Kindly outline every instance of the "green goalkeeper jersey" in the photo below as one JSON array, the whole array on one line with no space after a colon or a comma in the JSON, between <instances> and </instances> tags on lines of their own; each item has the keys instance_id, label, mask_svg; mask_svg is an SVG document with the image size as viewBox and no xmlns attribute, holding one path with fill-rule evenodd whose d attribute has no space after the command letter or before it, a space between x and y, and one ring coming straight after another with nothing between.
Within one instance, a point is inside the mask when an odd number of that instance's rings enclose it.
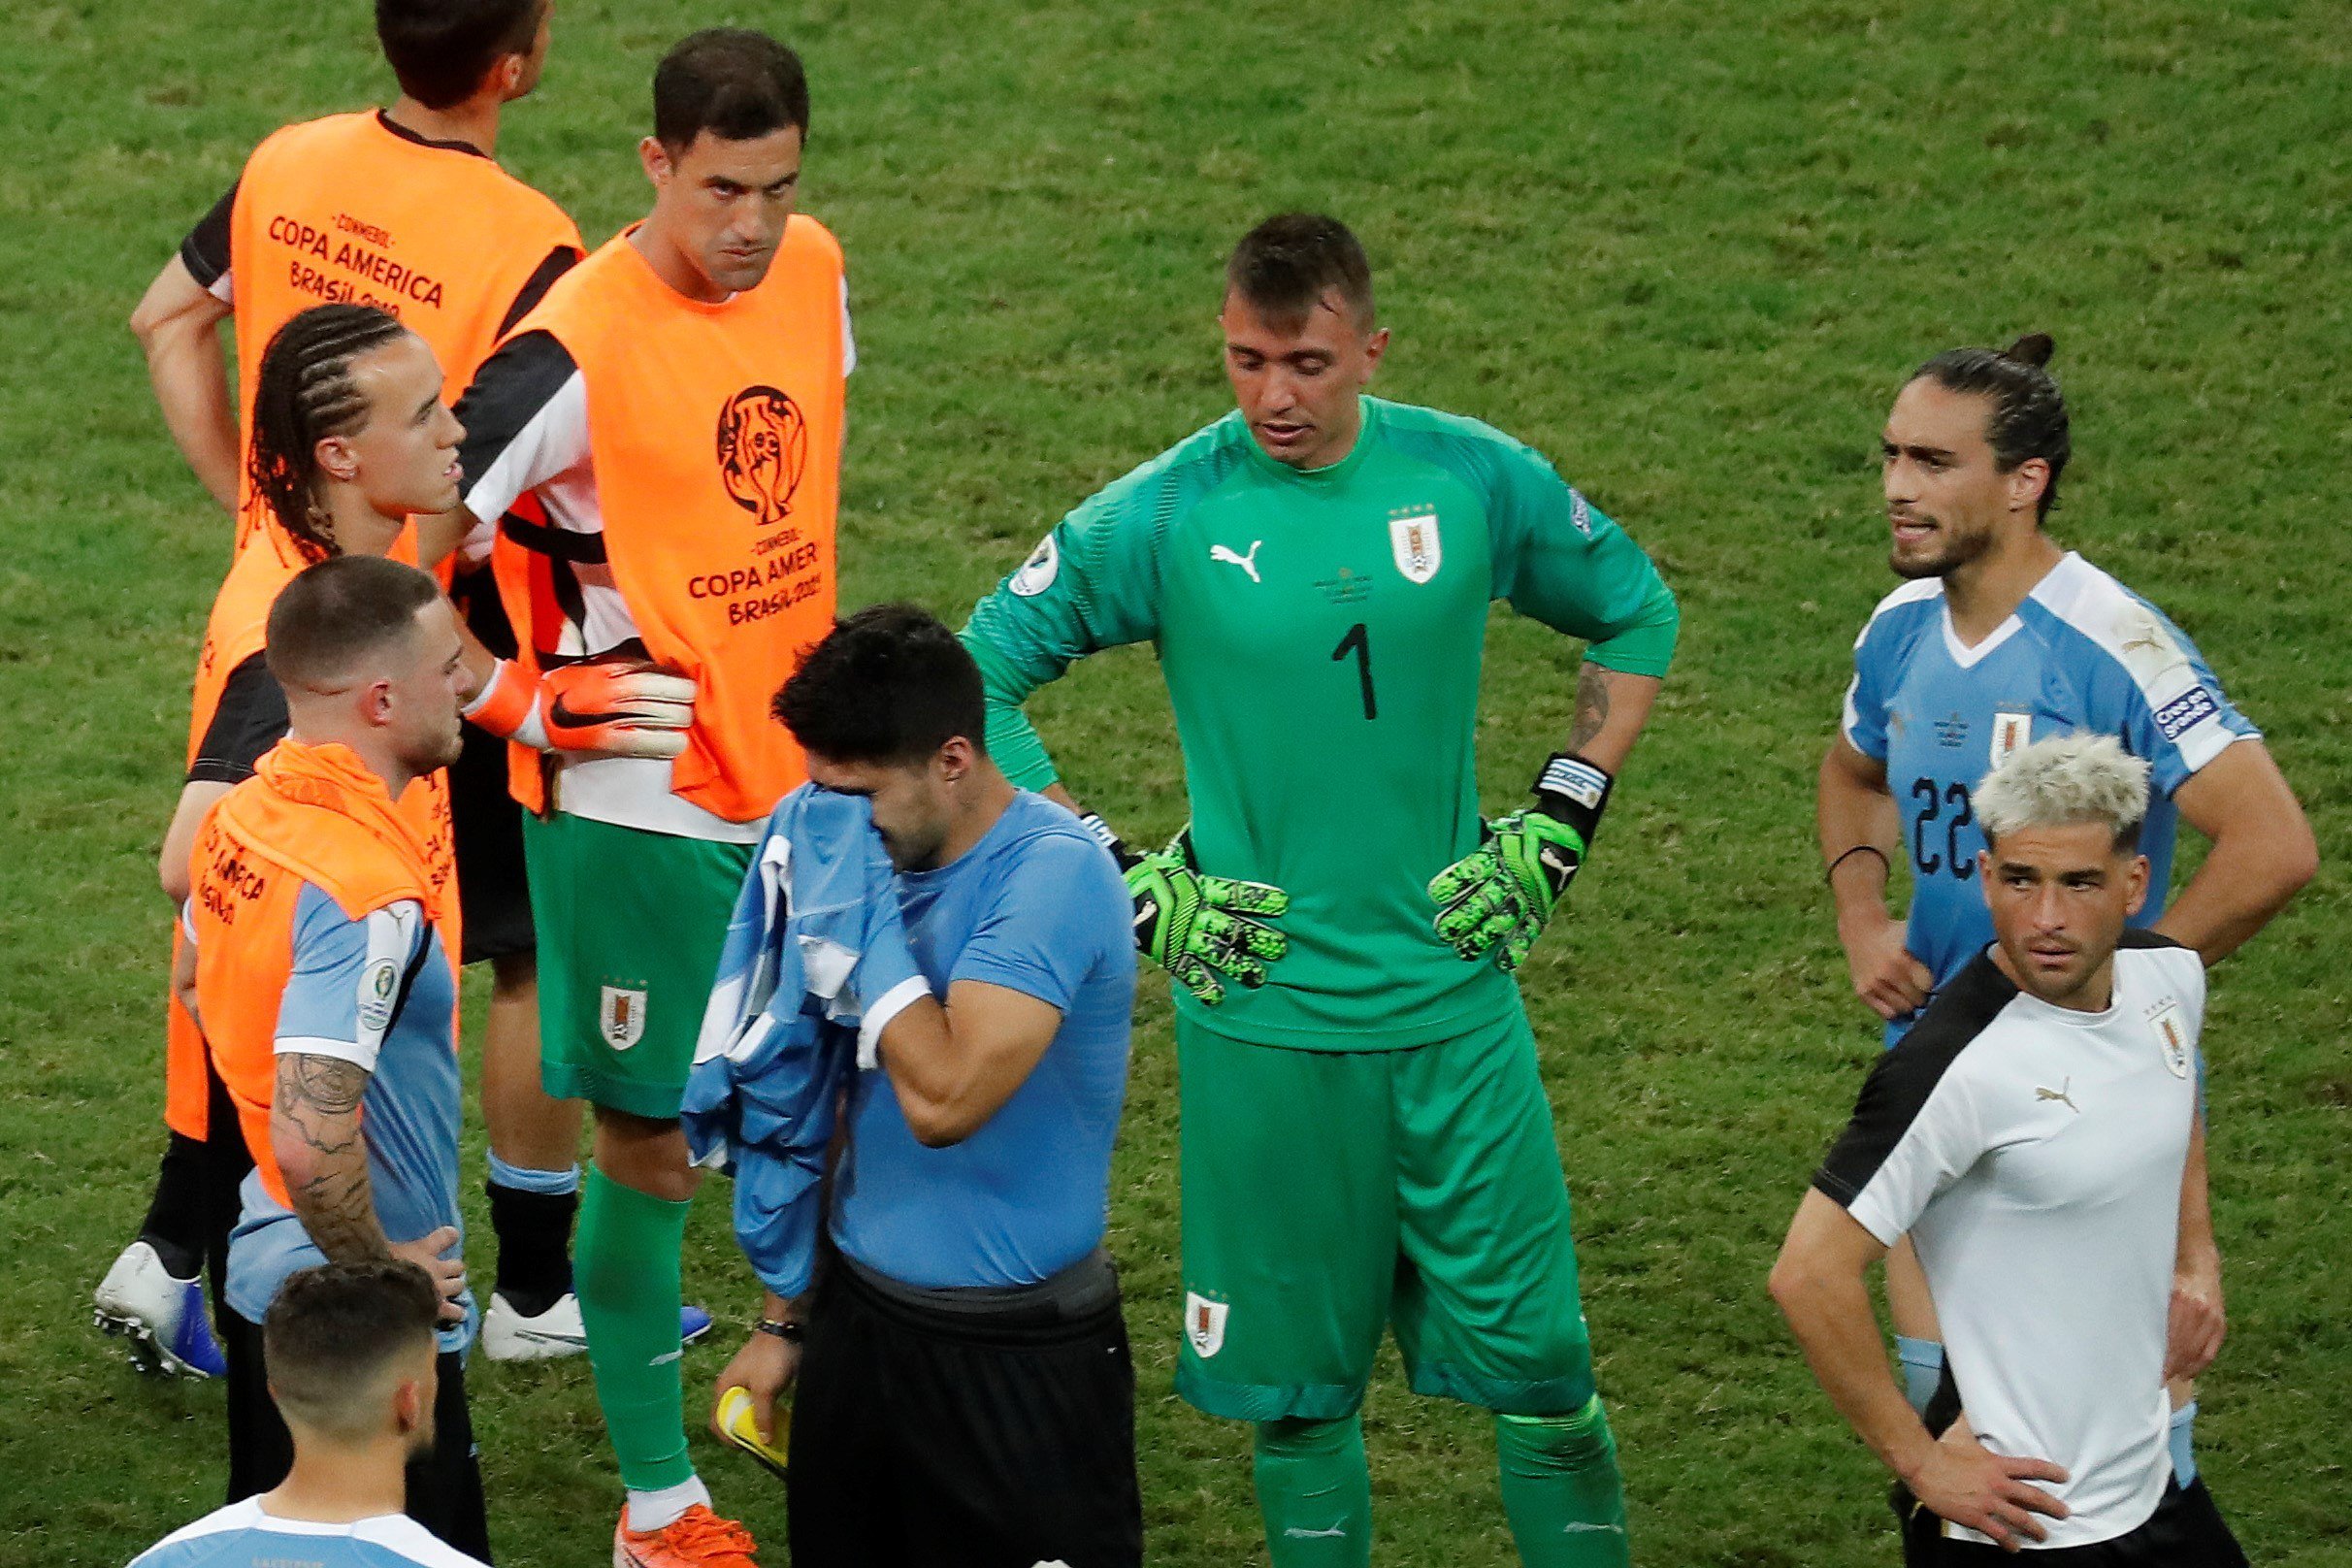
<instances>
[{"instance_id":1,"label":"green goalkeeper jersey","mask_svg":"<svg viewBox=\"0 0 2352 1568\"><path fill-rule=\"evenodd\" d=\"M1212 1008L1176 987L1177 1007L1219 1033L1264 1045L1349 1051L1410 1047L1487 1026L1518 1004L1515 981L1489 962L1466 963L1435 935L1428 880L1482 841L1474 743L1487 604L1492 599L1590 643L1589 658L1629 674L1663 675L1679 625L1673 597L1639 545L1566 484L1535 450L1476 420L1365 397L1361 436L1341 463L1303 473L1267 458L1237 412L1214 423L1084 502L975 609L964 635L987 682L989 750L1017 784L1041 789L1057 776L1020 703L1082 655L1149 639L1159 650L1185 759L1194 853L1202 871L1285 888L1290 947L1259 991L1233 988Z\"/></svg>"}]
</instances>

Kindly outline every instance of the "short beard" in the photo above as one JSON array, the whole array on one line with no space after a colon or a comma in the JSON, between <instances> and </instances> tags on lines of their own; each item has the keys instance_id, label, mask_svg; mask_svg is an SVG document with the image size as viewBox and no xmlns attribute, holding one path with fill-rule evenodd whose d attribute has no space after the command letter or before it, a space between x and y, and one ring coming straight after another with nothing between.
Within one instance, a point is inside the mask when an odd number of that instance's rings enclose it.
<instances>
[{"instance_id":1,"label":"short beard","mask_svg":"<svg viewBox=\"0 0 2352 1568\"><path fill-rule=\"evenodd\" d=\"M884 835L884 848L896 870L902 873L921 873L938 869L947 835L944 830L920 842L897 835Z\"/></svg>"},{"instance_id":2,"label":"short beard","mask_svg":"<svg viewBox=\"0 0 2352 1568\"><path fill-rule=\"evenodd\" d=\"M1890 549L1888 564L1893 573L1907 580L1919 580L1932 577L1943 577L1978 559L1993 547L1994 532L1988 528L1971 535L1952 534L1947 529L1944 550L1930 558L1907 558L1899 548Z\"/></svg>"}]
</instances>

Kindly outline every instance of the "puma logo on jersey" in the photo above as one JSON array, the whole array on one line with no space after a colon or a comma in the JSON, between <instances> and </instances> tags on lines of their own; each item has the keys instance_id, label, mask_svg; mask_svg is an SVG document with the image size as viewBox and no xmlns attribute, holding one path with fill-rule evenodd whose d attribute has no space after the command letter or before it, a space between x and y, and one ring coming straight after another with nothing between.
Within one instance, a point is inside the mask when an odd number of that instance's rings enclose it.
<instances>
[{"instance_id":1,"label":"puma logo on jersey","mask_svg":"<svg viewBox=\"0 0 2352 1568\"><path fill-rule=\"evenodd\" d=\"M1223 543L1212 545L1210 555L1213 562L1236 565L1247 572L1254 582L1262 582L1254 558L1263 540L1254 540L1246 555L1238 553Z\"/></svg>"},{"instance_id":2,"label":"puma logo on jersey","mask_svg":"<svg viewBox=\"0 0 2352 1568\"><path fill-rule=\"evenodd\" d=\"M2080 1107L2071 1099L2071 1076L2062 1080L2062 1085L2057 1091L2036 1085L2035 1092L2038 1102L2062 1102L2078 1116Z\"/></svg>"}]
</instances>

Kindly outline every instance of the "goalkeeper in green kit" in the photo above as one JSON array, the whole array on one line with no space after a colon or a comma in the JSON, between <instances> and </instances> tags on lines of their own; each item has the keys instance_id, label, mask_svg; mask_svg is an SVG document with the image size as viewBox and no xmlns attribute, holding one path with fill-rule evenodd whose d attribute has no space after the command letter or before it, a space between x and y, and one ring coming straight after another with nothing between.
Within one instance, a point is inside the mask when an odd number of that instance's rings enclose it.
<instances>
[{"instance_id":1,"label":"goalkeeper in green kit","mask_svg":"<svg viewBox=\"0 0 2352 1568\"><path fill-rule=\"evenodd\" d=\"M1505 1508L1524 1563L1595 1566L1628 1561L1621 1482L1593 1377L1552 1118L1513 972L1567 892L1670 660L1679 620L1672 596L1642 550L1526 446L1477 421L1362 395L1385 347L1362 248L1336 220L1293 213L1259 224L1232 254L1221 320L1238 408L1075 508L974 612L964 636L986 677L990 753L1015 781L1071 804L1020 703L1084 654L1146 639L1157 644L1184 750L1192 822L1166 850L1137 857L1089 819L1128 870L1139 945L1176 980L1185 1308L1178 1391L1207 1413L1255 1422L1257 1488L1275 1568L1362 1565L1370 1559L1369 1481L1357 1410L1384 1328L1393 1327L1415 1388L1494 1411ZM1487 609L1494 599L1589 644L1566 748L1543 764L1528 806L1489 823L1479 815L1473 742Z\"/></svg>"}]
</instances>

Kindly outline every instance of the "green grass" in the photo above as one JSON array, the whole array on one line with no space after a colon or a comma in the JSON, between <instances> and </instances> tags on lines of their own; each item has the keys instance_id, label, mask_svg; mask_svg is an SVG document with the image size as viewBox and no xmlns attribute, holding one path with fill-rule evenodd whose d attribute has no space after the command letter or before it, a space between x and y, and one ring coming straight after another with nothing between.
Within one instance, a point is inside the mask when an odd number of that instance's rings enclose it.
<instances>
[{"instance_id":1,"label":"green grass","mask_svg":"<svg viewBox=\"0 0 2352 1568\"><path fill-rule=\"evenodd\" d=\"M546 85L511 117L503 155L602 238L643 206L634 156L653 60L689 25L754 20L802 49L818 99L804 201L846 244L860 336L842 530L845 604L904 595L957 617L1069 505L1224 408L1210 324L1222 251L1256 217L1292 204L1335 210L1367 239L1396 339L1380 390L1486 418L1536 443L1651 549L1682 598L1683 650L1593 868L1524 978L1577 1194L1586 1300L1647 1563L1822 1568L1892 1561L1878 1474L1816 1391L1761 1290L1781 1226L1877 1047L1846 987L1811 846L1811 772L1831 732L1853 631L1887 583L1872 460L1878 419L1906 370L1940 347L2053 331L2078 431L2057 533L2167 605L2260 723L2333 850L2352 824L2352 661L2344 652L2352 231L2350 39L2334 5L2191 0L1958 7L1881 0L1617 0L1579 7L1347 0L1298 13L1203 5L809 4L757 11L564 0ZM0 1563L114 1563L218 1501L220 1391L141 1383L85 1325L86 1293L142 1211L156 1142L164 912L150 865L175 792L194 647L229 534L168 446L123 320L147 279L270 128L382 92L360 5L153 6L25 0L0 31L7 264L0 268L0 534L1 795L11 817L0 871ZM2218 980L2210 1023L2215 1198L2234 1328L2205 1393L2204 1467L2257 1561L2352 1565L2341 1390L2352 1378L2345 1192L2348 880L2340 860ZM1113 1210L1138 1351L1142 1465L1154 1560L1203 1566L1259 1559L1244 1428L1195 1416L1168 1391L1177 1320L1172 1056L1164 1001L1147 985ZM479 1368L474 1384L501 1561L518 1568L597 1561L618 1498L583 1367ZM1389 1362L1368 1399L1383 1563L1509 1563L1482 1419L1404 1392ZM1097 659L1036 704L1073 785L1139 839L1182 819L1178 761L1148 655ZM1497 619L1481 739L1488 801L1508 802L1565 729L1575 649L1531 625ZM704 1202L690 1244L690 1289L738 1320L750 1303L718 1201ZM754 1468L702 1446L704 1470L783 1558L781 1495ZM689 1356L705 1385L727 1349Z\"/></svg>"}]
</instances>

